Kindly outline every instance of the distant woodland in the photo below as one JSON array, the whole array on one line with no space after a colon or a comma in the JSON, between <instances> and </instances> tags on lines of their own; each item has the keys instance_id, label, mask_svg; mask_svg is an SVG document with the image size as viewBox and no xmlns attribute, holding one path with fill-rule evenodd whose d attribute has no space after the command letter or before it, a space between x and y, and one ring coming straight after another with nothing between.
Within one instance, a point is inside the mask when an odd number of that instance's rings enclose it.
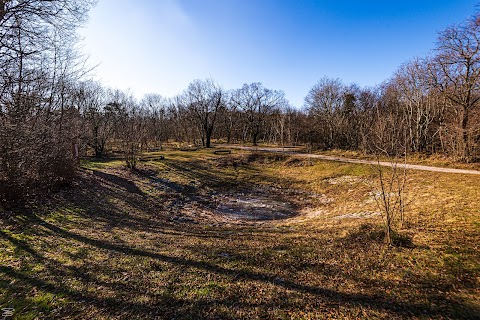
<instances>
[{"instance_id":1,"label":"distant woodland","mask_svg":"<svg viewBox=\"0 0 480 320\"><path fill-rule=\"evenodd\" d=\"M80 158L87 156L101 158L116 154L125 158L127 166L134 170L140 152L160 149L165 142L210 147L213 142L288 145L306 145L311 149L345 149L377 154L402 155L409 153L436 154L450 157L456 161L473 162L480 160L480 13L438 33L438 40L430 55L405 62L392 76L377 87L363 88L355 84L344 84L341 79L321 78L306 94L304 107L297 108L289 104L281 90L265 87L259 82L228 90L212 79L193 80L177 97L167 98L157 94L148 94L138 101L131 93L107 87L90 79L93 73L77 48L79 40L75 30L86 20L89 9L93 4L91 0L0 0L0 199L5 203L21 200L36 192L70 183L74 179Z\"/></svg>"}]
</instances>

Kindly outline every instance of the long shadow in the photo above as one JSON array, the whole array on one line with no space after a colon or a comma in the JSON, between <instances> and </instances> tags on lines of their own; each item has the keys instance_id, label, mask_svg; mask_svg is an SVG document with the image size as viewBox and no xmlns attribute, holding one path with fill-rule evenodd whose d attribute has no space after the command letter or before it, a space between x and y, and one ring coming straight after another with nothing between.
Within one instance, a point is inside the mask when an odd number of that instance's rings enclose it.
<instances>
[{"instance_id":1,"label":"long shadow","mask_svg":"<svg viewBox=\"0 0 480 320\"><path fill-rule=\"evenodd\" d=\"M71 266L66 266L56 261L46 257L37 252L28 245L26 241L17 239L0 230L0 236L13 244L18 248L30 255L49 269L49 276L79 278L84 283L95 284L95 287L102 286L114 289L118 297L112 298L102 298L92 293L72 289L59 282L52 283L8 266L0 266L0 273L16 280L15 282L5 281L0 281L0 285L16 295L16 300L20 299L24 288L35 287L54 294L66 296L80 305L93 305L112 316L126 318L142 318L169 319L176 318L195 319L210 318L212 317L199 314L219 305L227 307L242 307L248 309L252 309L260 306L260 304L251 304L239 301L240 297L229 297L219 300L197 298L193 300L179 299L167 294L153 294L122 283L107 283L92 277L81 269ZM127 292L147 295L155 302L144 304L125 300L121 297ZM223 319L231 318L230 315L218 311L214 318L219 317ZM290 309L299 308L293 304L287 303ZM19 314L24 310L20 309Z\"/></svg>"},{"instance_id":2,"label":"long shadow","mask_svg":"<svg viewBox=\"0 0 480 320\"><path fill-rule=\"evenodd\" d=\"M73 195L66 198L63 202L57 205L61 209L62 205L68 207L72 206L80 209L76 214L84 217L90 220L102 222L106 224L111 228L116 227L147 231L162 231L157 228L168 226L165 220L159 214L164 208L163 204L157 199L153 199L138 188L132 181L106 173L94 174L94 179L87 177L79 177L79 183L81 187L76 189ZM119 201L125 204L125 206L114 203L114 201ZM142 215L138 214L140 211Z\"/></svg>"},{"instance_id":3,"label":"long shadow","mask_svg":"<svg viewBox=\"0 0 480 320\"><path fill-rule=\"evenodd\" d=\"M286 289L315 295L329 300L338 303L356 304L381 310L389 311L402 316L436 316L445 315L445 310L441 310L428 304L417 304L398 301L388 297L377 295L372 295L352 294L339 292L329 289L304 285L288 280L279 280L276 275L265 274L261 273L242 270L229 269L203 261L199 261L166 255L134 248L112 244L104 241L93 239L65 230L45 221L40 218L36 217L34 222L40 225L55 232L65 238L69 238L98 248L122 253L127 255L134 256L146 257L165 262L186 267L200 269L232 277L235 280L250 280L273 284ZM459 310L471 308L466 305L459 304L454 307Z\"/></svg>"},{"instance_id":4,"label":"long shadow","mask_svg":"<svg viewBox=\"0 0 480 320\"><path fill-rule=\"evenodd\" d=\"M193 180L200 180L204 185L209 187L214 188L224 187L229 188L237 186L243 183L236 180L234 176L227 174L213 168L213 166L206 166L198 163L194 163L188 162L186 163L170 162L165 164L169 169L174 171L178 174L188 179Z\"/></svg>"},{"instance_id":5,"label":"long shadow","mask_svg":"<svg viewBox=\"0 0 480 320\"><path fill-rule=\"evenodd\" d=\"M213 167L197 163L188 162L187 164L169 163L168 167L173 170L190 179L199 178L208 187L221 193L229 192L232 193L243 192L254 196L256 194L261 196L260 191L252 192L258 188L258 185L246 180L240 180L236 177L230 174L217 170ZM217 205L213 203L211 197L199 194L195 188L176 185L175 189L180 189L184 190L183 195L187 197L189 201L194 201L213 211L226 215L230 214L228 210L219 209ZM276 218L267 217L252 220L276 220L293 217L298 214L298 207L283 195L274 193L271 189L265 196L272 200L279 200L288 203L290 207L287 214L286 210L279 210L278 214L271 216ZM257 170L249 168L256 176L262 180L267 181L271 180L271 177L263 175ZM277 177L273 179L275 183L285 183L281 185L288 185L288 180ZM243 216L238 213L237 218ZM251 220L246 217L245 220Z\"/></svg>"},{"instance_id":6,"label":"long shadow","mask_svg":"<svg viewBox=\"0 0 480 320\"><path fill-rule=\"evenodd\" d=\"M57 276L63 276L79 278L84 282L91 283L95 283L103 286L110 287L114 289L130 290L132 288L117 283L113 285L104 281L100 281L97 279L95 279L83 269L72 265L65 265L60 263L53 259L47 257L43 255L35 250L24 241L14 238L9 235L1 230L0 231L0 237L8 241L17 247L18 249L27 253L37 261L41 263L51 271Z\"/></svg>"},{"instance_id":7,"label":"long shadow","mask_svg":"<svg viewBox=\"0 0 480 320\"><path fill-rule=\"evenodd\" d=\"M84 218L85 222L77 220L68 223L74 223L76 227L81 226L89 228L97 221L106 226L106 232L115 227L135 231L145 231L160 234L186 236L201 238L224 238L228 236L223 227L213 227L209 229L190 224L174 223L171 219L172 215L169 206L164 200L169 200L180 208L182 205L195 202L206 208L215 209L208 197L200 195L188 185L179 184L164 178L159 182L155 172L140 172L137 177L146 179L153 183L161 183L173 191L163 198L146 194L136 187L133 181L108 173L96 173L92 175L84 174L78 177L78 187L63 197L56 200L56 206L44 209L45 213L52 211L62 211L72 207L76 209L74 214L79 217ZM189 190L189 193L176 192L179 190ZM115 202L117 201L124 203L127 207ZM133 193L128 192L127 189L132 189ZM239 226L229 228L243 228Z\"/></svg>"},{"instance_id":8,"label":"long shadow","mask_svg":"<svg viewBox=\"0 0 480 320\"><path fill-rule=\"evenodd\" d=\"M193 268L228 276L235 280L256 281L270 284L300 293L310 294L334 303L356 305L387 311L404 317L435 317L448 316L450 311L439 307L421 303L407 303L394 298L377 295L349 294L329 289L301 284L290 280L282 280L273 274L226 268L212 263L161 254L128 246L123 244L113 243L84 236L59 227L32 214L27 218L31 224L41 226L50 233L68 240L74 240L93 247L134 257L144 257L188 268ZM94 184L96 189L83 188L71 199L67 199L66 203L84 209L80 215L85 215L89 222L98 219L116 226L122 226L133 231L144 230L182 236L189 235L197 237L224 238L229 236L214 230L210 232L202 228L197 229L193 226L172 225L157 217L154 205L159 206L159 201L144 193L130 180L106 173L104 174L94 174L95 179ZM34 286L41 287L55 294L64 294L79 302L87 302L107 310L112 315L124 315L132 310L137 315L142 315L146 318L153 314L159 316L159 306L163 307L161 312L177 307L210 302L199 299L194 301L177 299L170 296L159 296L157 306L125 301L120 298L101 298L94 295L73 290L61 284L53 284L23 273L10 267L0 267L0 272ZM80 268L65 266L38 253L24 242L11 237L1 231L1 236L29 254L35 259L45 264L53 275L66 276L77 276L84 282L92 281L101 285L109 285L91 277ZM189 185L176 184L167 180L164 185L175 193L183 194L187 201L195 201L208 207L208 200ZM125 201L128 205L144 213L142 216L128 213L111 203L102 201L106 196ZM216 174L208 171L205 166L199 165L203 178L211 182L211 186L222 185L225 181ZM458 302L448 301L448 308L467 310L466 314L475 314L471 307ZM118 294L124 291L134 291L140 294L138 288L116 283L112 288ZM234 187L251 188L249 182L238 182ZM236 302L220 300L215 303L229 305ZM197 169L190 169L192 177L197 176ZM174 166L171 170L182 170L182 166ZM173 319L174 311L164 317ZM154 176L142 175L146 179L154 179ZM463 318L455 314L451 314L451 318ZM244 259L240 255L234 259ZM160 210L166 210L163 205ZM462 317L468 319L469 315ZM87 185L93 181L87 181Z\"/></svg>"},{"instance_id":9,"label":"long shadow","mask_svg":"<svg viewBox=\"0 0 480 320\"><path fill-rule=\"evenodd\" d=\"M56 295L60 295L67 296L74 301L81 305L85 304L94 306L100 309L102 317L104 317L104 311L108 312L108 316L117 319L193 319L197 320L204 319L238 319L238 317L227 313L217 307L222 306L227 309L234 308L238 309L239 307L251 311L264 306L262 302L256 303L241 302L238 297L229 296L228 298L222 299L198 298L194 300L173 298L171 295L159 295L155 297L155 302L151 304L126 300L121 297L115 298L106 297L100 298L94 295L85 293L70 289L59 283L54 284L19 272L11 267L5 266L0 266L0 273L18 281L25 285L36 287ZM281 307L291 310L299 310L299 306L283 300ZM78 319L84 319L82 316ZM215 310L213 314L211 310Z\"/></svg>"},{"instance_id":10,"label":"long shadow","mask_svg":"<svg viewBox=\"0 0 480 320\"><path fill-rule=\"evenodd\" d=\"M190 179L199 179L212 188L230 186L233 187L237 186L250 187L253 183L246 180L238 180L236 175L222 170L209 163L187 161L185 162L166 162L163 164L169 167L169 168ZM231 166L236 171L240 170L248 172L250 176L255 176L261 180L284 185L290 185L292 180L283 178L279 176L274 177L263 174L262 171L252 166L241 165L239 166Z\"/></svg>"},{"instance_id":11,"label":"long shadow","mask_svg":"<svg viewBox=\"0 0 480 320\"><path fill-rule=\"evenodd\" d=\"M169 190L163 195L164 199L152 196L143 192L133 181L108 172L94 171L94 181L87 181L91 178L84 178L87 188L79 188L74 196L66 200L77 207L83 209L78 214L90 219L106 224L108 230L115 227L146 231L160 231L165 228L176 229L185 229L184 226L175 226L170 223L168 215L173 213L177 215L187 206L195 204L211 212L217 212L221 215L228 216L225 212L219 212L218 204L214 202L210 193L221 192L228 190L253 190L255 186L250 182L237 179L235 175L215 169L211 163L184 162L165 162L167 166L177 174L182 175L191 180L200 180L205 187L198 188L189 184L181 184L165 179L159 178L156 171L150 170L142 170L137 173L138 177L147 180L149 185ZM292 203L292 212L288 214L279 214L274 217L280 219L298 214L296 206ZM282 202L291 202L286 197L278 195ZM205 237L207 233L197 232L198 237ZM112 203L108 198L125 204ZM190 225L188 230L193 230ZM255 172L258 176L261 172Z\"/></svg>"},{"instance_id":12,"label":"long shadow","mask_svg":"<svg viewBox=\"0 0 480 320\"><path fill-rule=\"evenodd\" d=\"M33 287L37 287L54 294L68 296L69 298L82 304L93 305L101 309L107 310L110 315L123 316L129 313L137 317L143 315L146 317L158 316L160 311L162 316L168 308L183 305L185 301L178 300L170 296L161 296L162 300L157 300L156 305L150 305L142 303L137 303L120 298L115 298L106 297L100 298L92 294L89 294L74 290L59 284L54 284L20 272L9 266L0 266L0 273L28 284ZM165 307L159 310L160 304Z\"/></svg>"},{"instance_id":13,"label":"long shadow","mask_svg":"<svg viewBox=\"0 0 480 320\"><path fill-rule=\"evenodd\" d=\"M117 175L110 174L102 171L94 170L93 173L94 176L97 176L104 180L109 182L117 187L118 187L125 190L130 193L144 196L145 194L137 187L133 181L124 178Z\"/></svg>"},{"instance_id":14,"label":"long shadow","mask_svg":"<svg viewBox=\"0 0 480 320\"><path fill-rule=\"evenodd\" d=\"M403 316L446 315L445 311L425 304L414 304L398 301L377 295L345 294L332 290L299 284L288 280L279 280L275 275L225 268L211 263L169 256L94 239L83 236L58 227L38 217L30 216L31 223L42 226L66 239L72 239L98 248L121 253L131 256L147 257L160 261L187 267L195 268L229 276L236 280L250 280L268 283L301 293L306 293L315 295L336 303L351 304L358 304L364 306L392 312ZM119 312L110 304L118 304L120 300L112 299L103 299L73 290L42 282L34 277L22 274L11 268L7 267L0 270L6 274L16 277L33 285L41 285L54 293L70 294L74 300L87 301L104 308L111 308L111 313ZM50 263L44 263L56 274L63 276L71 275L80 277L84 282L93 281L87 274L82 274L82 270L74 268L68 269L72 272L66 274L61 270L62 265ZM3 231L0 235L30 254L36 259L43 262L46 258L37 253L24 242L11 237ZM142 304L125 304L133 311L143 307L146 313L154 312L155 308L146 307ZM458 310L469 310L470 306L450 301L450 306ZM117 292L125 290L139 290L125 286L116 286L111 288ZM475 315L475 309L467 312ZM463 318L457 315L451 316L455 318ZM171 304L177 303L170 300ZM467 320L470 316L464 316Z\"/></svg>"},{"instance_id":15,"label":"long shadow","mask_svg":"<svg viewBox=\"0 0 480 320\"><path fill-rule=\"evenodd\" d=\"M175 298L167 294L156 294L144 292L138 288L122 283L107 283L91 276L82 269L77 267L64 265L39 253L29 246L25 241L19 240L0 230L0 237L10 242L19 249L23 251L48 268L50 277L66 277L79 279L84 283L97 287L101 286L116 290L118 298L100 297L92 293L72 289L57 281L53 283L28 274L8 266L0 266L0 273L21 282L0 281L1 287L15 294L16 300L20 299L23 292L28 286L40 289L58 295L68 296L72 300L84 305L91 305L108 312L110 316L121 316L129 319L136 318L149 319L153 317L157 319L163 318L168 319L192 316L191 319L199 319L198 311L209 305L218 304L238 304L238 302L229 300L215 301L199 299L195 301ZM122 299L125 293L133 292L148 296L156 302L152 304L146 304ZM190 307L178 314L178 309L188 304ZM22 310L18 310L21 315Z\"/></svg>"}]
</instances>

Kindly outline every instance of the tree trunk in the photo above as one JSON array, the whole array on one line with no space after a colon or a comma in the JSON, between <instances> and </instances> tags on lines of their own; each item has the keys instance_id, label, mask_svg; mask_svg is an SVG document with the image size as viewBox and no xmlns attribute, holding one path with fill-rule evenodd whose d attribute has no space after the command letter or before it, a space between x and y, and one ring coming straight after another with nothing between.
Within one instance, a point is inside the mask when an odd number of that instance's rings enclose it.
<instances>
[{"instance_id":1,"label":"tree trunk","mask_svg":"<svg viewBox=\"0 0 480 320\"><path fill-rule=\"evenodd\" d=\"M257 146L258 145L257 142L258 137L258 133L253 133L252 136L252 140L253 146Z\"/></svg>"},{"instance_id":2,"label":"tree trunk","mask_svg":"<svg viewBox=\"0 0 480 320\"><path fill-rule=\"evenodd\" d=\"M101 148L98 144L95 148L95 158L102 158L103 156L103 148Z\"/></svg>"},{"instance_id":3,"label":"tree trunk","mask_svg":"<svg viewBox=\"0 0 480 320\"><path fill-rule=\"evenodd\" d=\"M0 21L2 20L5 15L6 11L5 7L8 0L0 0Z\"/></svg>"},{"instance_id":4,"label":"tree trunk","mask_svg":"<svg viewBox=\"0 0 480 320\"><path fill-rule=\"evenodd\" d=\"M468 122L468 110L464 107L462 108L461 117L461 131L462 151L462 160L464 161L468 161L470 156L470 149L469 145L467 128Z\"/></svg>"},{"instance_id":5,"label":"tree trunk","mask_svg":"<svg viewBox=\"0 0 480 320\"><path fill-rule=\"evenodd\" d=\"M207 129L205 133L206 137L206 141L205 146L206 148L210 148L211 146L211 136L213 131L211 127L210 129Z\"/></svg>"}]
</instances>

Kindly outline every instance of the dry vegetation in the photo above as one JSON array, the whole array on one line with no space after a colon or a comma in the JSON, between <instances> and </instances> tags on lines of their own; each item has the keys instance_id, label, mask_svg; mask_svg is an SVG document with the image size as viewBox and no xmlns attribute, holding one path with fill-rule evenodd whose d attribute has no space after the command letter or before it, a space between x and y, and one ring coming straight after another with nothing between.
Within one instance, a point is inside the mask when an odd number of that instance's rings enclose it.
<instances>
[{"instance_id":1,"label":"dry vegetation","mask_svg":"<svg viewBox=\"0 0 480 320\"><path fill-rule=\"evenodd\" d=\"M7 218L10 212L2 212L0 239L0 306L15 307L15 319L239 319L323 319L394 318L476 319L480 313L480 265L479 250L480 230L479 195L480 177L426 172L409 172L408 196L411 200L405 228L399 231L397 245L389 248L384 244L383 230L372 195L375 170L369 166L312 160L272 155L234 152L230 155L215 155L213 151L170 151L145 155L136 172L125 170L121 161L84 162L78 179L70 189L64 190ZM234 209L243 204L261 218L236 215L220 204L242 198ZM287 207L291 214L274 215ZM252 200L256 197L263 200L258 205Z\"/></svg>"},{"instance_id":2,"label":"dry vegetation","mask_svg":"<svg viewBox=\"0 0 480 320\"><path fill-rule=\"evenodd\" d=\"M280 155L209 149L212 142L239 143L304 146L307 152L326 152L360 158L384 153L386 157L403 156L416 163L479 169L480 153L480 13L439 33L434 54L402 65L390 79L373 89L344 84L341 80L324 77L315 84L305 97L305 108L298 110L289 104L282 90L269 89L256 82L229 91L211 79L192 81L182 93L170 99L153 93L137 100L131 93L108 88L90 78L88 65L79 51L77 30L86 20L94 0L0 0L0 308L14 308L16 319L224 319L398 318L473 319L480 315L480 217L479 176L425 172L409 172L406 191L407 215L402 228L393 229L392 246L386 245L382 217L375 200L380 191L374 168L368 165L340 163ZM383 199L393 199L391 190L384 187ZM169 144L178 144L176 150L164 151Z\"/></svg>"}]
</instances>

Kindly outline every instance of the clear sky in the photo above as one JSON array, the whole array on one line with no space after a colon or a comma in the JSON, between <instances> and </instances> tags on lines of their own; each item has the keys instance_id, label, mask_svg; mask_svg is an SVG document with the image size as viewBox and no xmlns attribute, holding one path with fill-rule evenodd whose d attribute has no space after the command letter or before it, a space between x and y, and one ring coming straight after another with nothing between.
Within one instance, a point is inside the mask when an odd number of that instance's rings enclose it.
<instances>
[{"instance_id":1,"label":"clear sky","mask_svg":"<svg viewBox=\"0 0 480 320\"><path fill-rule=\"evenodd\" d=\"M305 96L313 85L324 76L340 78L346 83L356 83L362 86L373 86L389 78L400 65L412 58L427 55L434 47L438 32L452 24L461 22L474 13L478 0L240 0L100 0L90 13L90 20L81 31L84 53L90 56L90 64L99 64L95 71L95 77L107 86L122 89L131 89L139 99L146 93L158 93L167 97L181 93L193 79L213 78L226 89L240 88L244 83L261 82L268 88L283 90L292 104L301 108Z\"/></svg>"}]
</instances>

